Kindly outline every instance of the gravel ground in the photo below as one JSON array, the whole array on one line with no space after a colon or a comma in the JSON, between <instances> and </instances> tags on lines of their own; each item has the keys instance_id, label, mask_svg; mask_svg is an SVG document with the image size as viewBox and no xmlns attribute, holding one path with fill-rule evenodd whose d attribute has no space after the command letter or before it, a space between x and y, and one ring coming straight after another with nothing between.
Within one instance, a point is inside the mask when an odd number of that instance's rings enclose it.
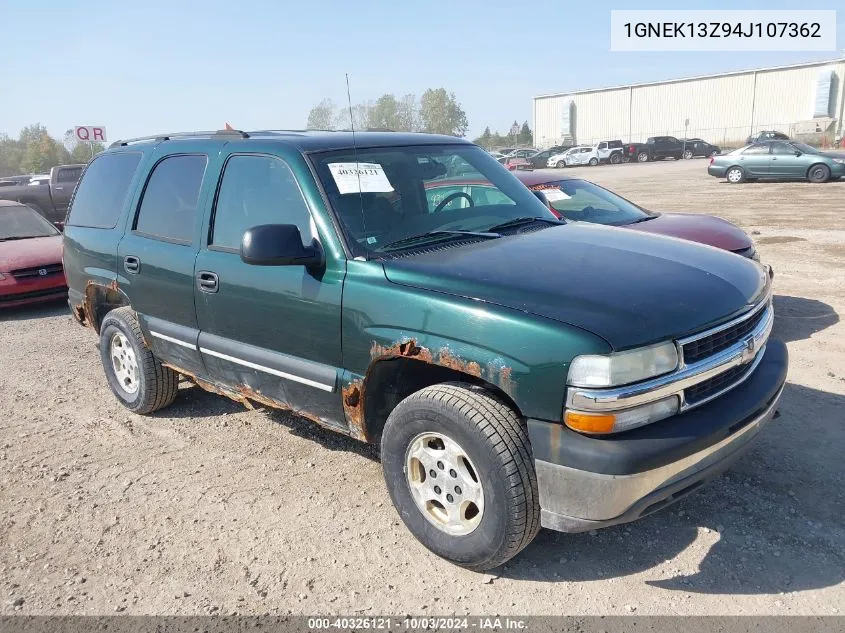
<instances>
[{"instance_id":1,"label":"gravel ground","mask_svg":"<svg viewBox=\"0 0 845 633\"><path fill-rule=\"evenodd\" d=\"M759 183L733 186L706 176L706 160L571 169L651 209L713 213L730 219L753 234L764 260L775 267L776 335L788 341L792 367L778 417L738 466L700 492L643 521L579 536L544 532L519 556L491 574L475 574L430 555L406 530L389 502L374 449L312 426L309 422L272 410L247 411L235 403L185 384L174 406L149 418L127 413L110 394L100 366L93 333L73 323L64 304L17 310L0 314L0 614L181 614L228 613L455 614L831 614L845 608L845 536L842 481L845 477L845 327L839 317L845 307L845 183Z\"/></svg>"}]
</instances>

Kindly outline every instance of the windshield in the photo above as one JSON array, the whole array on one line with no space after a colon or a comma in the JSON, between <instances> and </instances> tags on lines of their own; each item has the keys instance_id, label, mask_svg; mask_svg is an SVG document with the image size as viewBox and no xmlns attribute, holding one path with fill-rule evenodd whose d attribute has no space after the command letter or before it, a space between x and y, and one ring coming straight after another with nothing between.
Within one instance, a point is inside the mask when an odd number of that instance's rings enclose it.
<instances>
[{"instance_id":1,"label":"windshield","mask_svg":"<svg viewBox=\"0 0 845 633\"><path fill-rule=\"evenodd\" d=\"M49 222L31 208L21 205L0 207L0 241L4 240L51 236L60 234Z\"/></svg>"},{"instance_id":2,"label":"windshield","mask_svg":"<svg viewBox=\"0 0 845 633\"><path fill-rule=\"evenodd\" d=\"M351 248L357 255L380 254L401 240L438 231L463 231L482 232L513 219L531 217L556 220L548 208L498 162L478 146L466 145L423 146L424 145L377 148L352 149L315 154L313 158L316 170Z\"/></svg>"},{"instance_id":3,"label":"windshield","mask_svg":"<svg viewBox=\"0 0 845 633\"><path fill-rule=\"evenodd\" d=\"M624 225L650 218L654 216L617 195L590 182L578 179L567 179L533 186L530 189L542 191L551 206L567 220L588 222L615 226Z\"/></svg>"}]
</instances>

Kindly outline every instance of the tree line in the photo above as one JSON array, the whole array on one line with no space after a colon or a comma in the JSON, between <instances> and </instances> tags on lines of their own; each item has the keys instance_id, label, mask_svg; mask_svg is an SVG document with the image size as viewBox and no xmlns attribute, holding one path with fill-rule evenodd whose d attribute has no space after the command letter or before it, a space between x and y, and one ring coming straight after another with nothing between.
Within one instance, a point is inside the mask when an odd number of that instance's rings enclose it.
<instances>
[{"instance_id":1,"label":"tree line","mask_svg":"<svg viewBox=\"0 0 845 633\"><path fill-rule=\"evenodd\" d=\"M67 130L61 142L51 137L44 126L37 123L22 128L17 140L5 134L0 134L0 177L29 174L47 174L53 166L66 164L87 163L92 155L91 144L77 142L72 129ZM101 143L93 143L93 150L95 155L105 149Z\"/></svg>"},{"instance_id":2,"label":"tree line","mask_svg":"<svg viewBox=\"0 0 845 633\"><path fill-rule=\"evenodd\" d=\"M414 94L407 94L400 98L392 94L385 94L375 100L356 104L350 107L335 104L331 99L325 98L309 112L306 128L310 130L327 130L350 129L353 123L356 130L379 129L408 132L424 132L464 137L468 126L466 114L453 93L447 92L445 88L426 89L418 101Z\"/></svg>"},{"instance_id":3,"label":"tree line","mask_svg":"<svg viewBox=\"0 0 845 633\"><path fill-rule=\"evenodd\" d=\"M473 140L474 143L484 148L489 150L507 146L529 147L533 146L533 134L526 120L520 128L517 121L514 121L512 128L519 128L519 132L515 135L512 134L502 135L497 132L491 132L490 127L486 127L482 135Z\"/></svg>"}]
</instances>

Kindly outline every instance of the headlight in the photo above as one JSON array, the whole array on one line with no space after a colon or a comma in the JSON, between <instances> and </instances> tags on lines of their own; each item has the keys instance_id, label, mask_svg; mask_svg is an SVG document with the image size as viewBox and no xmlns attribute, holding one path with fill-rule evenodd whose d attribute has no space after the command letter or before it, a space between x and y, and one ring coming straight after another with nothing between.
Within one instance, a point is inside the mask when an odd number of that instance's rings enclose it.
<instances>
[{"instance_id":1,"label":"headlight","mask_svg":"<svg viewBox=\"0 0 845 633\"><path fill-rule=\"evenodd\" d=\"M629 351L604 355L586 355L576 357L571 363L567 381L569 385L584 387L610 387L623 385L658 376L674 370L678 365L679 360L676 346L671 341Z\"/></svg>"},{"instance_id":2,"label":"headlight","mask_svg":"<svg viewBox=\"0 0 845 633\"><path fill-rule=\"evenodd\" d=\"M832 159L834 163L843 164L845 164L845 158L834 158Z\"/></svg>"},{"instance_id":3,"label":"headlight","mask_svg":"<svg viewBox=\"0 0 845 633\"><path fill-rule=\"evenodd\" d=\"M679 406L679 401L677 396L670 397L640 406L618 411L603 413L591 413L567 410L564 416L564 421L566 425L576 431L592 434L602 434L617 433L646 425L677 414Z\"/></svg>"}]
</instances>

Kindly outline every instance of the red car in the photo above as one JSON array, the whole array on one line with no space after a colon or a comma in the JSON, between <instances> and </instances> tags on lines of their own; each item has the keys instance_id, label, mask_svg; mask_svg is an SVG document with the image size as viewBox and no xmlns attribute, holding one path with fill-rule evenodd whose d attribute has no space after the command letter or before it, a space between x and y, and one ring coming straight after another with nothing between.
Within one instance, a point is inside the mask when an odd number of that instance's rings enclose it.
<instances>
[{"instance_id":1,"label":"red car","mask_svg":"<svg viewBox=\"0 0 845 633\"><path fill-rule=\"evenodd\" d=\"M528 159L520 157L505 157L500 159L502 164L509 170L512 171L533 170L533 164Z\"/></svg>"},{"instance_id":2,"label":"red car","mask_svg":"<svg viewBox=\"0 0 845 633\"><path fill-rule=\"evenodd\" d=\"M54 226L31 208L17 202L0 200L0 308L67 298L67 288L62 262L62 235Z\"/></svg>"},{"instance_id":3,"label":"red car","mask_svg":"<svg viewBox=\"0 0 845 633\"><path fill-rule=\"evenodd\" d=\"M591 182L582 179L551 174L524 172L516 172L516 176L531 190L542 192L551 211L559 217L573 221L582 221L629 228L635 230L681 238L720 248L759 261L753 242L745 232L728 221L710 215L671 213L659 213L646 210Z\"/></svg>"}]
</instances>

